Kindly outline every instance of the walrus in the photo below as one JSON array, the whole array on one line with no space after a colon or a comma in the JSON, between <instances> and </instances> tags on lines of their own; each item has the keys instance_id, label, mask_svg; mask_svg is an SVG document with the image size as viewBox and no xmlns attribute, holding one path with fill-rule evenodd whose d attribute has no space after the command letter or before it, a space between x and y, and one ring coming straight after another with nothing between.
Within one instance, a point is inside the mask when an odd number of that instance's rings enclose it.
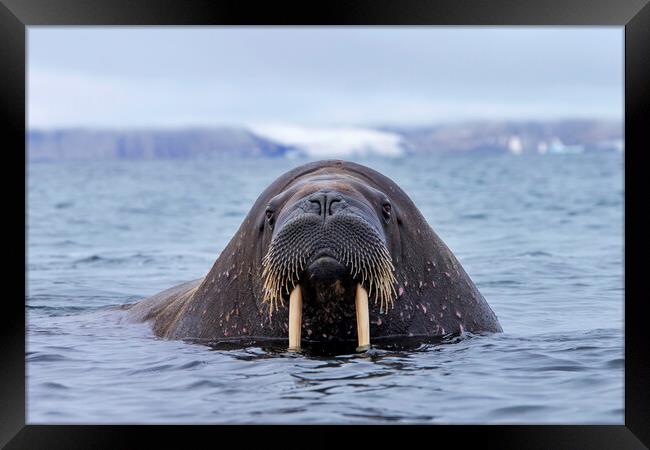
<instances>
[{"instance_id":1,"label":"walrus","mask_svg":"<svg viewBox=\"0 0 650 450\"><path fill-rule=\"evenodd\" d=\"M405 192L389 178L366 166L339 160L327 160L304 164L283 174L262 192L236 233L204 277L164 291L129 307L130 319L151 322L156 335L163 338L215 343L233 340L274 340L288 344L289 350L299 350L310 344L336 343L354 346L357 351L367 350L370 345L402 338L421 340L470 332L475 334L503 331L495 314L454 255L433 230Z\"/></svg>"}]
</instances>

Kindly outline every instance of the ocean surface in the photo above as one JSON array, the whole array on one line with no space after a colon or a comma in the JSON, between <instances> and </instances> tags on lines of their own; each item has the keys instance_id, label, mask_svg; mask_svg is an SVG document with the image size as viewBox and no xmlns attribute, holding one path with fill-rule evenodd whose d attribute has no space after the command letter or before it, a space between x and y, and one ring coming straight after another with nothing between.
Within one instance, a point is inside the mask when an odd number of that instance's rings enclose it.
<instances>
[{"instance_id":1,"label":"ocean surface","mask_svg":"<svg viewBox=\"0 0 650 450\"><path fill-rule=\"evenodd\" d=\"M388 159L370 158L357 160L391 177L409 194L433 228L455 254L499 318L505 332L486 336L463 335L446 343L402 351L373 349L369 353L319 357L253 347L227 350L155 338L147 324L126 323L115 306L133 302L177 284L206 274L262 190L281 173L306 161L294 159L252 159L196 161L142 161L30 163L27 169L27 423L300 423L395 423L480 424L485 423L624 424L623 154L617 153L572 155L455 155Z\"/></svg>"}]
</instances>

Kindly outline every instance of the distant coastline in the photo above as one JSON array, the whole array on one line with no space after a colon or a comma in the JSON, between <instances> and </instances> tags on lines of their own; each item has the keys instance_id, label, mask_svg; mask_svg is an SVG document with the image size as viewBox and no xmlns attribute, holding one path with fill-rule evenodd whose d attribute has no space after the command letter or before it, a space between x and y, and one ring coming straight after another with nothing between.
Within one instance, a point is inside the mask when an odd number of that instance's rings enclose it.
<instances>
[{"instance_id":1,"label":"distant coastline","mask_svg":"<svg viewBox=\"0 0 650 450\"><path fill-rule=\"evenodd\" d=\"M357 155L373 155L397 157L423 153L466 153L470 154L497 153L527 154L576 153L603 151L623 151L623 124L615 121L577 120L470 122L408 128L404 127L379 127L375 128L341 127L316 128L289 126L257 128L233 127L119 130L81 128L53 130L29 130L27 135L28 161L197 159L228 156L255 157L347 157Z\"/></svg>"}]
</instances>

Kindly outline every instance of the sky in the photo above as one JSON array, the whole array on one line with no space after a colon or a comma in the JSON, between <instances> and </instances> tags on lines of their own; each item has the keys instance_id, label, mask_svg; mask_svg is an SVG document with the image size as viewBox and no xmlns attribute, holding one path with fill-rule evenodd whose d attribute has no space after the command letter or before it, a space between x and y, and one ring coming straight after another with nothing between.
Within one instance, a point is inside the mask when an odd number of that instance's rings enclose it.
<instances>
[{"instance_id":1,"label":"sky","mask_svg":"<svg viewBox=\"0 0 650 450\"><path fill-rule=\"evenodd\" d=\"M623 27L162 27L29 27L28 32L28 127L35 130L78 127L111 128L238 126L418 126L469 120L555 120L568 118L623 119Z\"/></svg>"}]
</instances>

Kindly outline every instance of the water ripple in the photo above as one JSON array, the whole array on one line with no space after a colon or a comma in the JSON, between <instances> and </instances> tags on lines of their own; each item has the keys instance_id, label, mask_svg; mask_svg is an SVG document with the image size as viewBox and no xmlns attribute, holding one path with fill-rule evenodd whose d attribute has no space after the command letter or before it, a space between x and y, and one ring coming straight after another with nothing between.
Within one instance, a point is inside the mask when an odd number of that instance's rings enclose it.
<instances>
[{"instance_id":1,"label":"water ripple","mask_svg":"<svg viewBox=\"0 0 650 450\"><path fill-rule=\"evenodd\" d=\"M450 336L442 341L408 348L374 348L366 354L323 356L291 353L257 344L244 348L213 348L191 343L154 338L149 325L128 323L117 306L133 302L178 283L204 275L239 226L250 205L265 186L298 161L258 159L255 164L234 158L226 165L190 161L126 163L30 164L28 178L27 409L29 423L454 423L623 423L624 412L622 155L586 154L574 158L485 156L478 160L464 156L361 161L388 175L407 191L434 229L456 255L496 313L505 331L501 334Z\"/></svg>"}]
</instances>

